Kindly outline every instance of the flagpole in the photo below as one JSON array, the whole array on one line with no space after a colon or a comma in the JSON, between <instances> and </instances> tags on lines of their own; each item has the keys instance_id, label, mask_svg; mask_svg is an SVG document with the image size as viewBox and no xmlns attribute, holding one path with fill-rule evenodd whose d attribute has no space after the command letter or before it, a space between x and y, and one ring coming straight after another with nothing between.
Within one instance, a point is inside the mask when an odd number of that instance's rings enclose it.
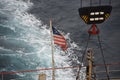
<instances>
[{"instance_id":1,"label":"flagpole","mask_svg":"<svg viewBox=\"0 0 120 80\"><path fill-rule=\"evenodd\" d=\"M55 68L54 55L54 49L53 40L53 36L52 23L52 19L50 19L50 28L51 40L51 45L52 57L52 80L55 80Z\"/></svg>"}]
</instances>

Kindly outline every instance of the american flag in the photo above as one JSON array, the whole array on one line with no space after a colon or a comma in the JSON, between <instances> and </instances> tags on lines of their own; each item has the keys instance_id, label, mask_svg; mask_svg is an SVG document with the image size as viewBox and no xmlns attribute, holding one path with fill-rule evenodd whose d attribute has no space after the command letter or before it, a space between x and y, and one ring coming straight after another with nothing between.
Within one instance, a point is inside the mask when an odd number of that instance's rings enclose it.
<instances>
[{"instance_id":1,"label":"american flag","mask_svg":"<svg viewBox=\"0 0 120 80\"><path fill-rule=\"evenodd\" d=\"M63 51L67 50L67 45L66 40L62 34L56 29L53 27L52 28L54 41L54 44L56 44L60 46L63 50Z\"/></svg>"}]
</instances>

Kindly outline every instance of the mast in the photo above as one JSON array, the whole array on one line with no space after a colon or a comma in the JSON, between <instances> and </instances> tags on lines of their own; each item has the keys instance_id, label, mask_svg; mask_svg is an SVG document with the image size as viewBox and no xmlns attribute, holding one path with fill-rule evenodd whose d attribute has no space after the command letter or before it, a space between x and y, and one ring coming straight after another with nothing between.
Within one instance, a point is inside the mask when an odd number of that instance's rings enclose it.
<instances>
[{"instance_id":1,"label":"mast","mask_svg":"<svg viewBox=\"0 0 120 80\"><path fill-rule=\"evenodd\" d=\"M54 55L54 48L53 41L53 37L52 24L52 19L50 19L50 28L51 40L51 46L52 58L52 80L55 80L55 68Z\"/></svg>"},{"instance_id":2,"label":"mast","mask_svg":"<svg viewBox=\"0 0 120 80\"><path fill-rule=\"evenodd\" d=\"M94 50L90 49L88 51L87 57L88 63L87 70L88 68L87 73L87 80L92 80L92 69L93 65L92 67L93 61L93 51Z\"/></svg>"}]
</instances>

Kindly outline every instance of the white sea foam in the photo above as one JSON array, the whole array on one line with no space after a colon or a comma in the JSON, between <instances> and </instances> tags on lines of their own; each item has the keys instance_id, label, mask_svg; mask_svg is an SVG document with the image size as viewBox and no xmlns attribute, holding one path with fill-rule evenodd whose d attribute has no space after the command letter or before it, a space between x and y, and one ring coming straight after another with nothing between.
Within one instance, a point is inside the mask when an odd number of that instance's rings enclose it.
<instances>
[{"instance_id":1,"label":"white sea foam","mask_svg":"<svg viewBox=\"0 0 120 80\"><path fill-rule=\"evenodd\" d=\"M0 24L5 26L2 27L6 27L12 30L18 34L20 36L15 38L14 36L13 38L8 36L2 38L8 40L10 40L11 39L19 41L17 42L21 41L25 42L28 46L32 47L31 52L25 53L24 50L25 48L19 49L21 50L15 50L17 51L12 50L15 55L17 54L21 54L23 55L18 57L25 63L28 68L30 68L33 66L37 66L35 67L36 69L43 68L47 68L52 67L51 61L52 55L51 57L51 52L50 35L50 31L45 28L49 26L42 24L42 21L37 19L35 16L27 12L33 4L33 3L29 2L31 1L25 2L21 0L0 0L0 3L4 5L6 5L0 9L3 12L1 13L6 13L8 20L4 22L6 23ZM55 48L54 54L55 62L55 67L61 67L70 66L71 64L69 57L70 58L71 56L72 60L75 60L79 62L77 59L77 57L74 53L73 49L81 50L80 49L73 41L71 44L71 40L68 33L66 36L65 36L68 42L70 47L68 49L68 53L66 54L59 48ZM56 80L62 80L60 79L69 80L75 80L75 74L74 74L72 69L67 69L63 70L56 70ZM46 73L47 75L47 80L50 80L52 75L51 70L49 71L40 71L37 73L36 74L42 73ZM38 75L34 76L31 75L32 78L33 76L33 80L38 80ZM24 74L25 77L23 78L27 77L27 74L29 73ZM6 49L1 47L0 47L0 49ZM12 51L9 49L7 49L7 51ZM26 79L21 79L24 80ZM9 12L7 13L5 12ZM22 75L23 77L23 74Z\"/></svg>"}]
</instances>

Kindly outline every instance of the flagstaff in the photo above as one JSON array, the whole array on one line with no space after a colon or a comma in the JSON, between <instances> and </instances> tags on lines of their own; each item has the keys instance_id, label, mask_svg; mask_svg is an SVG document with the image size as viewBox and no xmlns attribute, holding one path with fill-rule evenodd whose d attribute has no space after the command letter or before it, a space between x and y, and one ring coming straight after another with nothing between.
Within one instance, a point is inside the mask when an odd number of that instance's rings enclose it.
<instances>
[{"instance_id":1,"label":"flagstaff","mask_svg":"<svg viewBox=\"0 0 120 80\"><path fill-rule=\"evenodd\" d=\"M52 80L55 80L55 68L54 55L54 48L53 41L53 37L52 24L52 19L50 19L50 28L51 40L51 46L52 58Z\"/></svg>"}]
</instances>

